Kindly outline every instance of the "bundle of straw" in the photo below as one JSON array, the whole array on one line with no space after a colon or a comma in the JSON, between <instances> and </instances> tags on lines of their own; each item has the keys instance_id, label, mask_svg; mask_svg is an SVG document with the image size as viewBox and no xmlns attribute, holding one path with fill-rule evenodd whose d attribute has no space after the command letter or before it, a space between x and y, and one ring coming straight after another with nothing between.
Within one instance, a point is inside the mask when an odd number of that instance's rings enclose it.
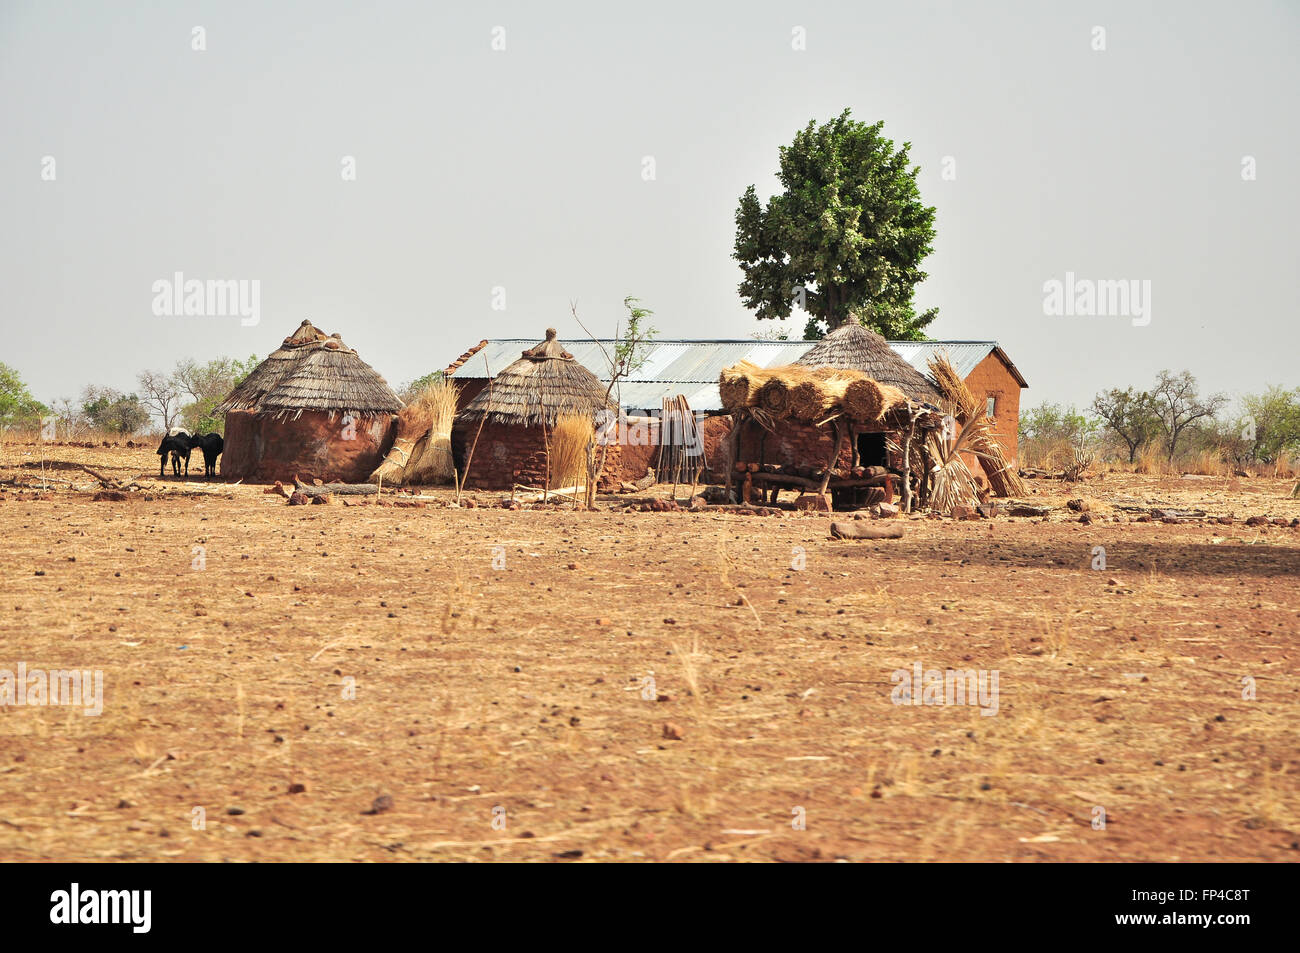
<instances>
[{"instance_id":1,"label":"bundle of straw","mask_svg":"<svg viewBox=\"0 0 1300 953\"><path fill-rule=\"evenodd\" d=\"M385 459L369 478L371 482L384 482L396 485L446 482L452 479L454 471L450 442L451 427L456 411L458 387L444 379L438 379L429 385L398 413L397 434L392 448Z\"/></svg>"},{"instance_id":2,"label":"bundle of straw","mask_svg":"<svg viewBox=\"0 0 1300 953\"><path fill-rule=\"evenodd\" d=\"M848 382L841 402L847 415L853 419L866 421L879 419L885 406L880 383L870 378L864 377Z\"/></svg>"},{"instance_id":3,"label":"bundle of straw","mask_svg":"<svg viewBox=\"0 0 1300 953\"><path fill-rule=\"evenodd\" d=\"M594 423L590 416L582 414L562 414L557 417L555 425L549 432L547 446L549 479L547 490L586 485L588 450L594 437Z\"/></svg>"},{"instance_id":4,"label":"bundle of straw","mask_svg":"<svg viewBox=\"0 0 1300 953\"><path fill-rule=\"evenodd\" d=\"M902 390L890 384L878 383L881 395L882 407L879 416L882 417L891 410L896 407L907 403L908 398Z\"/></svg>"},{"instance_id":5,"label":"bundle of straw","mask_svg":"<svg viewBox=\"0 0 1300 953\"><path fill-rule=\"evenodd\" d=\"M791 383L782 377L773 375L768 378L758 390L757 403L770 414L776 417L783 417L789 412Z\"/></svg>"},{"instance_id":6,"label":"bundle of straw","mask_svg":"<svg viewBox=\"0 0 1300 953\"><path fill-rule=\"evenodd\" d=\"M927 362L932 378L943 395L955 405L955 417L960 423L973 425L969 449L977 455L995 494L1002 497L1024 495L1028 490L1016 471L1011 469L984 406L970 391L945 355L936 355Z\"/></svg>"},{"instance_id":7,"label":"bundle of straw","mask_svg":"<svg viewBox=\"0 0 1300 953\"><path fill-rule=\"evenodd\" d=\"M721 370L719 381L719 389L722 406L730 413L752 406L756 402L758 389L765 379L763 370L751 362L742 360L734 366Z\"/></svg>"},{"instance_id":8,"label":"bundle of straw","mask_svg":"<svg viewBox=\"0 0 1300 953\"><path fill-rule=\"evenodd\" d=\"M799 383L790 389L789 409L791 416L803 421L818 421L827 416L835 406L842 402L850 384L864 375L846 369L818 368L813 371L814 378Z\"/></svg>"}]
</instances>

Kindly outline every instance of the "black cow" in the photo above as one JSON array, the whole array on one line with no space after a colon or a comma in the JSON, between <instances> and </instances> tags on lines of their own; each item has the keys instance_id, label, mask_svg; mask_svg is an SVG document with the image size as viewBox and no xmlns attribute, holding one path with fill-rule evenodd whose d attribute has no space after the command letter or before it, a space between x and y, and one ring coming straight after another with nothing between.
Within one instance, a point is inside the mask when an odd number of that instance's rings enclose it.
<instances>
[{"instance_id":1,"label":"black cow","mask_svg":"<svg viewBox=\"0 0 1300 953\"><path fill-rule=\"evenodd\" d=\"M157 451L160 458L160 478L165 475L165 466L169 454L171 459L174 476L180 477L181 473L180 461L183 457L185 464L185 475L188 476L188 468L191 451L190 435L184 431L178 431L165 435Z\"/></svg>"},{"instance_id":2,"label":"black cow","mask_svg":"<svg viewBox=\"0 0 1300 953\"><path fill-rule=\"evenodd\" d=\"M224 450L224 442L222 436L216 433L208 433L206 434L196 434L190 437L189 444L191 448L201 449L204 462L204 477L215 476L217 458Z\"/></svg>"}]
</instances>

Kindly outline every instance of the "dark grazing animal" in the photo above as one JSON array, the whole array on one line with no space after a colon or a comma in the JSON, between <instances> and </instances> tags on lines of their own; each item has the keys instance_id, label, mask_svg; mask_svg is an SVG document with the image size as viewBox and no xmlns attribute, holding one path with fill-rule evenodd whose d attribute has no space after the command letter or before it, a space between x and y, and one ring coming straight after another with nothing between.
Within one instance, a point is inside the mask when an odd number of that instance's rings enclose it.
<instances>
[{"instance_id":1,"label":"dark grazing animal","mask_svg":"<svg viewBox=\"0 0 1300 953\"><path fill-rule=\"evenodd\" d=\"M209 433L205 434L195 434L189 438L189 447L201 449L204 463L204 477L215 476L217 458L224 450L224 442L222 436L216 433Z\"/></svg>"},{"instance_id":2,"label":"dark grazing animal","mask_svg":"<svg viewBox=\"0 0 1300 953\"><path fill-rule=\"evenodd\" d=\"M188 476L188 468L191 450L190 435L181 429L164 436L157 452L160 457L160 478L165 475L165 467L169 453L174 474L178 478L181 474L180 462L183 457L185 464L185 475Z\"/></svg>"}]
</instances>

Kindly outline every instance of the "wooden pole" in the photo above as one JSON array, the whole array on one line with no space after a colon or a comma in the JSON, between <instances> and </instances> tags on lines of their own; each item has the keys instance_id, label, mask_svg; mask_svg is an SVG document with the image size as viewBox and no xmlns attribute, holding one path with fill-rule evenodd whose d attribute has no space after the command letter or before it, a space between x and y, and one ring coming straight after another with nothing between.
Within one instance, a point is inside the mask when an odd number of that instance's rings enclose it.
<instances>
[{"instance_id":1,"label":"wooden pole","mask_svg":"<svg viewBox=\"0 0 1300 953\"><path fill-rule=\"evenodd\" d=\"M736 465L742 415L738 412L731 415L732 425L726 439L726 483L725 488L728 502L732 502L732 475Z\"/></svg>"},{"instance_id":2,"label":"wooden pole","mask_svg":"<svg viewBox=\"0 0 1300 953\"><path fill-rule=\"evenodd\" d=\"M840 421L836 420L831 425L833 433L832 441L833 445L823 478L819 488L819 495L825 496L834 466L838 458L842 437Z\"/></svg>"},{"instance_id":3,"label":"wooden pole","mask_svg":"<svg viewBox=\"0 0 1300 953\"><path fill-rule=\"evenodd\" d=\"M912 494L910 481L911 469L910 451L916 428L916 416L909 400L907 421L908 426L902 449L903 453L901 499L903 513L910 513L912 508Z\"/></svg>"}]
</instances>

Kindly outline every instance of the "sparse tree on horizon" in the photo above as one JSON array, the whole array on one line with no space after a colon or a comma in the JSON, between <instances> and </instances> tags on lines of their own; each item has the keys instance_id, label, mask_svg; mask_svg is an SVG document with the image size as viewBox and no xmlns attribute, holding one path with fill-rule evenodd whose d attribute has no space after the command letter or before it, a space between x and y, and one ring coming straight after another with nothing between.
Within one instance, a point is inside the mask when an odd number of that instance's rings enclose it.
<instances>
[{"instance_id":1,"label":"sparse tree on horizon","mask_svg":"<svg viewBox=\"0 0 1300 953\"><path fill-rule=\"evenodd\" d=\"M1095 396L1091 408L1109 430L1119 437L1128 449L1128 463L1134 463L1137 451L1160 433L1161 423L1155 400L1151 393L1129 387L1124 389L1112 388Z\"/></svg>"},{"instance_id":2,"label":"sparse tree on horizon","mask_svg":"<svg viewBox=\"0 0 1300 953\"><path fill-rule=\"evenodd\" d=\"M1163 369L1158 375L1156 385L1151 392L1161 426L1167 441L1168 461L1173 462L1179 441L1189 427L1199 421L1213 418L1228 401L1224 395L1218 394L1203 398L1199 397L1197 381L1188 370L1175 375Z\"/></svg>"}]
</instances>

